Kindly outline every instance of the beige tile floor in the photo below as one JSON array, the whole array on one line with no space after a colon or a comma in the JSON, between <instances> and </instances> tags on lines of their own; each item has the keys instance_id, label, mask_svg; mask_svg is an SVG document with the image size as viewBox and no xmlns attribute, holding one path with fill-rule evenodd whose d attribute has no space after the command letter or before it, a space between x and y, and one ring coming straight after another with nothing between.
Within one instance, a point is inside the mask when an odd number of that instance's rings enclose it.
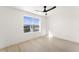
<instances>
[{"instance_id":1,"label":"beige tile floor","mask_svg":"<svg viewBox=\"0 0 79 59\"><path fill-rule=\"evenodd\" d=\"M68 41L61 39L55 37L51 39L49 39L45 37L41 37L39 38L33 39L22 43L10 46L6 48L0 50L2 52L78 52L79 50L79 44L74 42Z\"/></svg>"}]
</instances>

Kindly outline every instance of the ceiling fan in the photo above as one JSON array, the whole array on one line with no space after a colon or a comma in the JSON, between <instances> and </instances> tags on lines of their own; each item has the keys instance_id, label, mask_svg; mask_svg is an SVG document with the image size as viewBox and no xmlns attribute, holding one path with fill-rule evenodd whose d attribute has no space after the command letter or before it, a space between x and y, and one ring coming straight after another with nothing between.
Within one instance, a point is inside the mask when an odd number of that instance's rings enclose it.
<instances>
[{"instance_id":1,"label":"ceiling fan","mask_svg":"<svg viewBox=\"0 0 79 59\"><path fill-rule=\"evenodd\" d=\"M46 13L56 8L56 6L54 6L49 9L47 9L47 6L42 7L44 8L43 11L35 10L36 11L45 13L46 16L48 14Z\"/></svg>"}]
</instances>

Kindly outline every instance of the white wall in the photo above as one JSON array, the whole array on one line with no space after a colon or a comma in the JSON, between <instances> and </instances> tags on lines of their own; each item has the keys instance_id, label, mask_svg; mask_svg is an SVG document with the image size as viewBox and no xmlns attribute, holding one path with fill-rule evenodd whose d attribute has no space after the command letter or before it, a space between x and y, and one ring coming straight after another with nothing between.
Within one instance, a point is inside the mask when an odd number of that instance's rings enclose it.
<instances>
[{"instance_id":1,"label":"white wall","mask_svg":"<svg viewBox=\"0 0 79 59\"><path fill-rule=\"evenodd\" d=\"M49 23L48 27L49 25L48 29L54 36L68 40L72 41L77 42L79 43L79 7L77 6L72 7L74 6L58 6L58 7L50 12L51 13L48 17L48 25Z\"/></svg>"},{"instance_id":2,"label":"white wall","mask_svg":"<svg viewBox=\"0 0 79 59\"><path fill-rule=\"evenodd\" d=\"M36 15L28 12L17 9L10 7L0 7L0 48L3 48L10 45L18 43L24 41L28 40L32 38L38 37L44 35L45 35L46 31L45 27L46 27L45 23L46 23L45 19L46 21L45 17ZM23 16L26 15L27 17L27 15L40 18L42 22L41 25L41 32L29 33L24 33L23 30Z\"/></svg>"}]
</instances>

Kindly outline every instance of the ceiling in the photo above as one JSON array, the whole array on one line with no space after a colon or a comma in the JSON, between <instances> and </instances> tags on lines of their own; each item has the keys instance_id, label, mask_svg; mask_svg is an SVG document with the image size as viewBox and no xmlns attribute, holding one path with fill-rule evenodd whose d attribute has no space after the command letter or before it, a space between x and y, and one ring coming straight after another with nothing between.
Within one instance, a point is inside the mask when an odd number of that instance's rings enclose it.
<instances>
[{"instance_id":1,"label":"ceiling","mask_svg":"<svg viewBox=\"0 0 79 59\"><path fill-rule=\"evenodd\" d=\"M14 7L25 11L27 11L38 15L45 16L45 13L36 11L37 10L42 11L43 10L43 6L18 6ZM47 6L47 9L51 8L51 6ZM51 11L50 10L50 12L51 12Z\"/></svg>"}]
</instances>

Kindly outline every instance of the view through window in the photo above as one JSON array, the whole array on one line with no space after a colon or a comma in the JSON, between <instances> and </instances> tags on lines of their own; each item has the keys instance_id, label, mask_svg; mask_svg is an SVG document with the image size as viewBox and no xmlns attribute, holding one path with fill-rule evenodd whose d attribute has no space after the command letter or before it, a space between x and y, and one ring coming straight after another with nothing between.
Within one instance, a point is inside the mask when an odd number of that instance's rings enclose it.
<instances>
[{"instance_id":1,"label":"view through window","mask_svg":"<svg viewBox=\"0 0 79 59\"><path fill-rule=\"evenodd\" d=\"M27 32L35 32L39 31L39 21L41 21L37 18L35 18L28 16L24 16L24 33Z\"/></svg>"}]
</instances>

